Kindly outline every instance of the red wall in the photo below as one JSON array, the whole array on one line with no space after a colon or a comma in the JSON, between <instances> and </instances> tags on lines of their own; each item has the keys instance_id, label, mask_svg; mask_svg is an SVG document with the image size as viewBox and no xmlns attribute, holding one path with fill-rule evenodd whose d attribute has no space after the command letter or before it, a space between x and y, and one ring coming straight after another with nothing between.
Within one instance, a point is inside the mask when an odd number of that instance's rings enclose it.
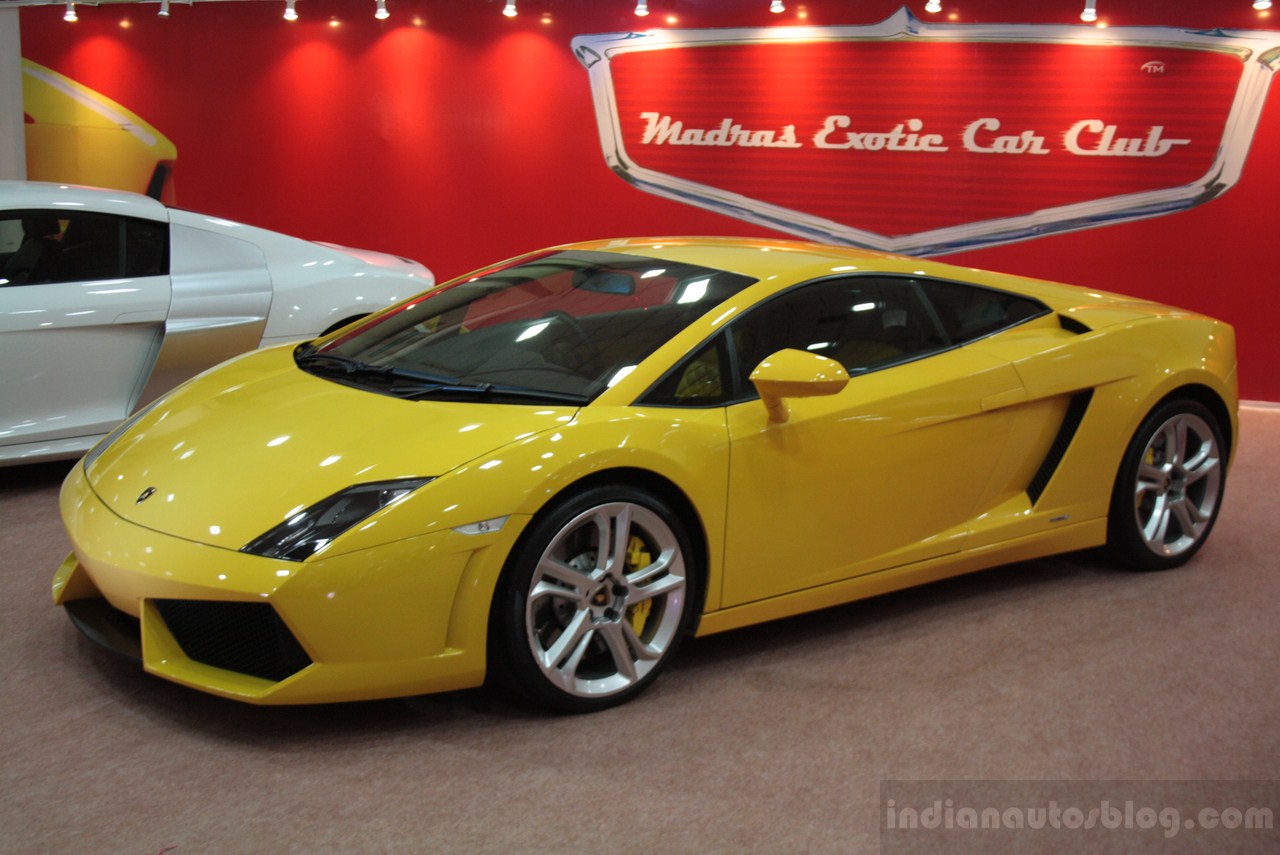
<instances>
[{"instance_id":1,"label":"red wall","mask_svg":"<svg viewBox=\"0 0 1280 855\"><path fill-rule=\"evenodd\" d=\"M23 54L129 107L177 145L176 192L179 205L313 238L393 252L422 260L443 279L527 249L579 239L638 234L775 234L766 229L639 191L610 172L602 156L586 72L568 49L572 36L661 26L674 13L678 28L872 24L899 10L900 0L788 2L788 13L772 16L763 0L653 0L649 19L635 18L630 0L520 0L521 15L505 19L498 1L388 0L392 18L380 23L365 0L301 0L296 24L282 21L283 2L175 4L169 20L155 16L156 5L81 7L77 24L63 22L61 7L25 7L20 15ZM1237 326L1244 398L1280 401L1274 270L1279 266L1273 214L1280 191L1278 87L1272 88L1240 182L1223 196L1181 213L958 253L947 260L1150 297L1219 316ZM1246 0L1214 5L1195 0L1098 0L1106 24L1191 28L1280 29L1280 21L1254 12ZM976 23L1077 24L1081 0L972 0L931 17L920 2L908 4L920 19Z\"/></svg>"}]
</instances>

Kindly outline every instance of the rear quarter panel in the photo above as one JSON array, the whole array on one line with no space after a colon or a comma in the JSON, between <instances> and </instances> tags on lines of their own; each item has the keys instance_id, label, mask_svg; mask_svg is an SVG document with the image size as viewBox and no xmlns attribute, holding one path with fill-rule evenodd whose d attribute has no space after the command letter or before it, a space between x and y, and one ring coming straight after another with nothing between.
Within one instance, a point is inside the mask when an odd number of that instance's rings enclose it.
<instances>
[{"instance_id":1,"label":"rear quarter panel","mask_svg":"<svg viewBox=\"0 0 1280 855\"><path fill-rule=\"evenodd\" d=\"M1234 331L1228 324L1198 315L1170 310L1156 314L1137 315L1083 334L1027 331L993 338L972 346L1011 361L1024 382L1029 402L1068 396L1091 388L1092 399L1075 438L1037 505L1081 519L1105 516L1121 457L1144 417L1163 400L1173 394L1210 395L1221 402L1229 449L1238 434Z\"/></svg>"}]
</instances>

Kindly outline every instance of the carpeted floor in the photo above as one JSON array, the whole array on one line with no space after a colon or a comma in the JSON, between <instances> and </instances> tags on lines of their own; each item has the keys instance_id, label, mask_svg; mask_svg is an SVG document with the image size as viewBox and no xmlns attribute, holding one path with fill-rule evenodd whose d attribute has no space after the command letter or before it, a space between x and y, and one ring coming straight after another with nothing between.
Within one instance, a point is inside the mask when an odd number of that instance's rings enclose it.
<instances>
[{"instance_id":1,"label":"carpeted floor","mask_svg":"<svg viewBox=\"0 0 1280 855\"><path fill-rule=\"evenodd\" d=\"M882 822L903 826L908 805L961 808L971 798L1003 809L1064 792L1086 809L1105 798L1152 809L1253 806L1280 813L1280 636L1276 506L1280 476L1280 408L1251 408L1244 411L1242 444L1217 530L1202 554L1186 568L1162 574L1131 574L1084 554L1016 565L791 620L693 641L652 690L635 703L590 717L549 717L476 692L326 707L258 708L223 701L152 678L84 641L49 599L49 578L68 548L56 515L56 491L68 465L0 469L0 852L9 853L672 853L814 853L1010 851L1087 851L1067 830L956 839L938 834L880 835ZM1190 831L1139 812L1129 828L1093 832L1089 852L1278 852L1277 832L1224 828ZM1270 784L1212 783L1254 779Z\"/></svg>"}]
</instances>

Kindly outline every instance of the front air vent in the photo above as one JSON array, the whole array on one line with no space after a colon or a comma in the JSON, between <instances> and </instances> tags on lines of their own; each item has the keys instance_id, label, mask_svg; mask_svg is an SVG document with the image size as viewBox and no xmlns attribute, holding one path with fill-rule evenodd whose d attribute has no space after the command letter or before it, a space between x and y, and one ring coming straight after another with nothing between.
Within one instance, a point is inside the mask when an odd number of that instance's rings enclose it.
<instances>
[{"instance_id":1,"label":"front air vent","mask_svg":"<svg viewBox=\"0 0 1280 855\"><path fill-rule=\"evenodd\" d=\"M1026 490L1033 506L1041 496L1062 460L1081 423L1093 393L1092 389L1075 394L1071 399L1058 432L1049 450Z\"/></svg>"},{"instance_id":2,"label":"front air vent","mask_svg":"<svg viewBox=\"0 0 1280 855\"><path fill-rule=\"evenodd\" d=\"M188 657L203 664L276 682L281 681L311 664L310 658L270 604L192 600L154 600L155 604L170 632Z\"/></svg>"}]
</instances>

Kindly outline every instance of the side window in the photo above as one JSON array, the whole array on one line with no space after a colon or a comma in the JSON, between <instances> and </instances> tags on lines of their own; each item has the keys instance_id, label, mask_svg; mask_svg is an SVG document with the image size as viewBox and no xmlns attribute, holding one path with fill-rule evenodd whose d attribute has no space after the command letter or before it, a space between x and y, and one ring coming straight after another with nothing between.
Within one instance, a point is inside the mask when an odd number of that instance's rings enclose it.
<instances>
[{"instance_id":1,"label":"side window","mask_svg":"<svg viewBox=\"0 0 1280 855\"><path fill-rule=\"evenodd\" d=\"M28 211L6 213L0 223L0 284L9 285L61 281L57 270L63 234L68 221L46 212Z\"/></svg>"},{"instance_id":2,"label":"side window","mask_svg":"<svg viewBox=\"0 0 1280 855\"><path fill-rule=\"evenodd\" d=\"M169 274L169 257L168 224L159 222L131 218L125 220L125 245L124 272L126 277L138 277Z\"/></svg>"},{"instance_id":3,"label":"side window","mask_svg":"<svg viewBox=\"0 0 1280 855\"><path fill-rule=\"evenodd\" d=\"M851 373L859 373L914 359L945 347L948 343L912 280L886 277L852 277L813 283L782 294L735 322L731 329L739 384L749 389L749 373L767 356L786 347L815 353L838 360Z\"/></svg>"},{"instance_id":4,"label":"side window","mask_svg":"<svg viewBox=\"0 0 1280 855\"><path fill-rule=\"evenodd\" d=\"M122 260L122 220L117 217L95 214L80 214L68 219L61 235L56 261L50 281L82 281L117 278L123 275Z\"/></svg>"},{"instance_id":5,"label":"side window","mask_svg":"<svg viewBox=\"0 0 1280 855\"><path fill-rule=\"evenodd\" d=\"M718 335L691 356L687 358L671 372L644 398L643 403L650 405L686 406L691 407L720 405L727 401L730 391L726 382L730 375L727 366L723 335Z\"/></svg>"},{"instance_id":6,"label":"side window","mask_svg":"<svg viewBox=\"0 0 1280 855\"><path fill-rule=\"evenodd\" d=\"M919 280L919 284L937 312L938 318L953 344L959 345L991 334L1047 312L1047 307L1036 301L1022 296L987 288L951 282L932 280Z\"/></svg>"},{"instance_id":7,"label":"side window","mask_svg":"<svg viewBox=\"0 0 1280 855\"><path fill-rule=\"evenodd\" d=\"M0 221L0 285L41 284L164 274L168 266L167 224L95 213L52 213L45 211L8 212Z\"/></svg>"}]
</instances>

